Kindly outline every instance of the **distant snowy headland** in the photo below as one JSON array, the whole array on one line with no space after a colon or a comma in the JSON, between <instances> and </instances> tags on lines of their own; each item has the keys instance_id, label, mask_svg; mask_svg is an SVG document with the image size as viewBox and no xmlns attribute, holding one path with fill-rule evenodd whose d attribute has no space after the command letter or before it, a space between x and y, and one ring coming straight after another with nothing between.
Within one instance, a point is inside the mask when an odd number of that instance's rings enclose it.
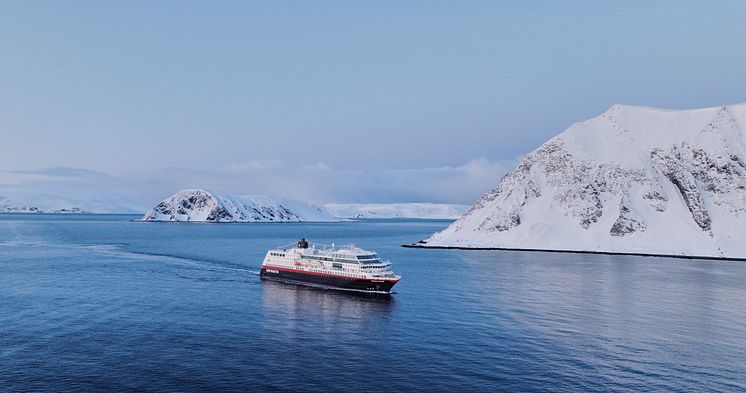
<instances>
[{"instance_id":1,"label":"distant snowy headland","mask_svg":"<svg viewBox=\"0 0 746 393\"><path fill-rule=\"evenodd\" d=\"M126 199L112 195L113 196L70 197L43 193L21 192L13 192L0 194L0 212L9 213L62 213L81 214L92 213L96 214L113 213L127 213L142 212L141 208Z\"/></svg>"},{"instance_id":2,"label":"distant snowy headland","mask_svg":"<svg viewBox=\"0 0 746 393\"><path fill-rule=\"evenodd\" d=\"M352 204L328 203L322 207L336 217L355 218L409 218L432 219L456 219L463 215L469 207L468 205L450 204L422 203L384 203Z\"/></svg>"},{"instance_id":3,"label":"distant snowy headland","mask_svg":"<svg viewBox=\"0 0 746 393\"><path fill-rule=\"evenodd\" d=\"M222 194L200 189L187 189L176 193L149 210L142 219L146 221L186 221L209 222L298 222L302 221L323 222L339 221L340 220L316 207L293 199L262 196L242 196Z\"/></svg>"}]
</instances>

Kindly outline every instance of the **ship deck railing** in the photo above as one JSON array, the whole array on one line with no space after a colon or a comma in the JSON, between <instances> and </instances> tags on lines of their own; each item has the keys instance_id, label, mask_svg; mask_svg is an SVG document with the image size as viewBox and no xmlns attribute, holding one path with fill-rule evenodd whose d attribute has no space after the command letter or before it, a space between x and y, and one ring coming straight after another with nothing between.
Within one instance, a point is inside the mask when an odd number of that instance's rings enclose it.
<instances>
[{"instance_id":1,"label":"ship deck railing","mask_svg":"<svg viewBox=\"0 0 746 393\"><path fill-rule=\"evenodd\" d=\"M334 243L329 244L321 243L317 243L307 242L309 246L313 246L307 249L313 249L317 251L322 251L329 252L345 250L356 251L366 251L357 247L353 244L348 244L338 245ZM280 246L276 247L276 249L281 250L285 250L290 249L297 248L298 244L297 242L293 242Z\"/></svg>"}]
</instances>

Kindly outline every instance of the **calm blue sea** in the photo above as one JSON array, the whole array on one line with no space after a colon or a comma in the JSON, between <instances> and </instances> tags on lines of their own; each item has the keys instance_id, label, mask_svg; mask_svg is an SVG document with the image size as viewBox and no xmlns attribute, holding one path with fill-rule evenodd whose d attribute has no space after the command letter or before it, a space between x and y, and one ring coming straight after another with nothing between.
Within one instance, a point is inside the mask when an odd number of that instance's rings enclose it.
<instances>
[{"instance_id":1,"label":"calm blue sea","mask_svg":"<svg viewBox=\"0 0 746 393\"><path fill-rule=\"evenodd\" d=\"M133 216L75 215L5 215L0 215L0 391L17 391L394 391L732 391L746 391L746 263L657 258L487 251L421 250L400 248L448 225L447 221L370 221L324 224L189 224L131 222ZM403 277L390 299L378 299L259 280L258 271L266 249L291 242L302 236L321 243L354 243L388 258Z\"/></svg>"}]
</instances>

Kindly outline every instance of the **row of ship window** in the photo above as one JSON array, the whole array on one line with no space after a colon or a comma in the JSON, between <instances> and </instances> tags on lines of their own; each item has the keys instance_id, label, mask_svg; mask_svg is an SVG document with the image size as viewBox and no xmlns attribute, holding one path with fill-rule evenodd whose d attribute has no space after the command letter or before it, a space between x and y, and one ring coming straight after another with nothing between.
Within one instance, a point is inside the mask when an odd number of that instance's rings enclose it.
<instances>
[{"instance_id":1,"label":"row of ship window","mask_svg":"<svg viewBox=\"0 0 746 393\"><path fill-rule=\"evenodd\" d=\"M285 257L285 254L283 253L270 252L271 257L272 256L281 257Z\"/></svg>"},{"instance_id":2,"label":"row of ship window","mask_svg":"<svg viewBox=\"0 0 746 393\"><path fill-rule=\"evenodd\" d=\"M322 273L326 271L324 269L320 269L312 268L307 270L309 270L309 271ZM352 272L347 272L348 275L355 277L364 277L363 275L355 274ZM342 270L342 267L340 266L334 266L338 264L334 264L333 266L334 270ZM378 266L381 267L385 267L383 266Z\"/></svg>"},{"instance_id":3,"label":"row of ship window","mask_svg":"<svg viewBox=\"0 0 746 393\"><path fill-rule=\"evenodd\" d=\"M385 268L388 266L386 265L364 265L360 267L362 268L360 269L380 269ZM337 262L332 264L332 268L335 270L340 270L344 269L342 264ZM279 262L281 261L277 261L275 262Z\"/></svg>"},{"instance_id":4,"label":"row of ship window","mask_svg":"<svg viewBox=\"0 0 746 393\"><path fill-rule=\"evenodd\" d=\"M325 271L324 270L316 269L311 269L308 271L314 272L325 273ZM348 273L349 276L356 277L364 277L363 275L351 273Z\"/></svg>"},{"instance_id":5,"label":"row of ship window","mask_svg":"<svg viewBox=\"0 0 746 393\"><path fill-rule=\"evenodd\" d=\"M303 258L306 259L316 260L320 261L339 262L343 263L360 264L360 262L353 260L344 259L318 256L304 255ZM367 263L373 263L378 262L376 261L374 262L364 262Z\"/></svg>"},{"instance_id":6,"label":"row of ship window","mask_svg":"<svg viewBox=\"0 0 746 393\"><path fill-rule=\"evenodd\" d=\"M378 259L378 257L376 254L366 255L358 255L336 254L331 254L332 257L342 259L346 258L350 258L354 259L357 258L357 260Z\"/></svg>"}]
</instances>

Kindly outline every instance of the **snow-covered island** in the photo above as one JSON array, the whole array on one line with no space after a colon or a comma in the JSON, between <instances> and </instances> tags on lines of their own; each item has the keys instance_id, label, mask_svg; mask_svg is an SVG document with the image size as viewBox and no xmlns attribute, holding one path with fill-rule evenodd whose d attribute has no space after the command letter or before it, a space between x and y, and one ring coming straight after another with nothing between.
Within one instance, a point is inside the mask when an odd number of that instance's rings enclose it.
<instances>
[{"instance_id":1,"label":"snow-covered island","mask_svg":"<svg viewBox=\"0 0 746 393\"><path fill-rule=\"evenodd\" d=\"M348 218L383 218L387 219L398 218L441 219L456 219L462 216L466 212L469 207L468 205L428 203L382 203L354 204L328 203L323 206L325 210L334 216Z\"/></svg>"},{"instance_id":2,"label":"snow-covered island","mask_svg":"<svg viewBox=\"0 0 746 393\"><path fill-rule=\"evenodd\" d=\"M525 156L517 167L502 178L497 186L479 199L466 214L444 230L419 243L423 247L492 248L584 251L738 258L746 258L746 103L732 106L679 111L642 107L616 105L600 116L574 125Z\"/></svg>"},{"instance_id":3,"label":"snow-covered island","mask_svg":"<svg viewBox=\"0 0 746 393\"><path fill-rule=\"evenodd\" d=\"M144 221L181 221L214 222L298 222L302 221L323 222L341 221L339 219L328 214L317 207L292 199L263 196L241 196L224 194L198 189L190 189L177 192L148 211L143 218Z\"/></svg>"}]
</instances>

